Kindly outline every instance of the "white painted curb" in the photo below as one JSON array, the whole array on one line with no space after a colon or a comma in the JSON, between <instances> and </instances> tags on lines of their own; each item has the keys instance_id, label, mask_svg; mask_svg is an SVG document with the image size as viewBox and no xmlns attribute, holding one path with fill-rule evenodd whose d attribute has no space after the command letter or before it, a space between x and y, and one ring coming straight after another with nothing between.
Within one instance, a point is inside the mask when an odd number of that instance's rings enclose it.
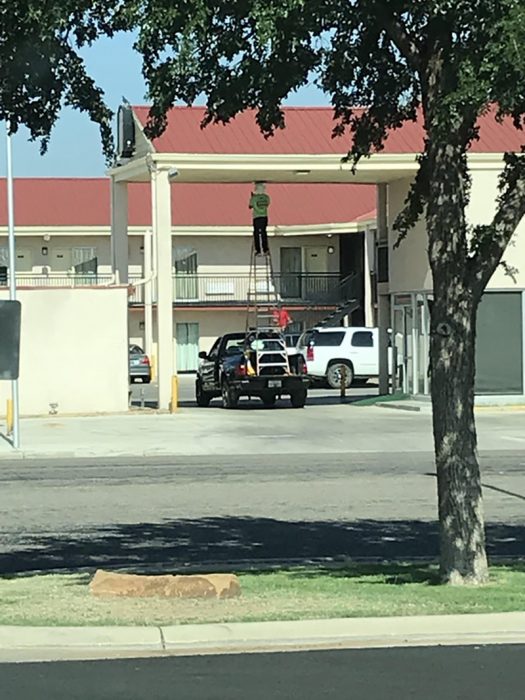
<instances>
[{"instance_id":1,"label":"white painted curb","mask_svg":"<svg viewBox=\"0 0 525 700\"><path fill-rule=\"evenodd\" d=\"M265 650L291 648L313 648L321 646L378 647L453 644L525 643L525 612L470 615L365 618L352 618L287 622L283 621L221 624L184 625L157 627L24 627L8 626L0 627L0 650L62 649L79 650L122 650L182 652L248 650Z\"/></svg>"},{"instance_id":2,"label":"white painted curb","mask_svg":"<svg viewBox=\"0 0 525 700\"><path fill-rule=\"evenodd\" d=\"M58 648L109 649L113 648L128 649L163 650L162 637L160 629L155 627L32 627L0 626L0 649Z\"/></svg>"},{"instance_id":3,"label":"white painted curb","mask_svg":"<svg viewBox=\"0 0 525 700\"><path fill-rule=\"evenodd\" d=\"M375 642L382 646L392 646L409 644L456 643L485 643L490 639L501 641L525 641L525 612L470 615L364 618L353 618L288 622L270 622L172 626L162 628L165 647L168 651L183 648L207 648L217 646L267 647L300 646L347 643L353 646L373 646Z\"/></svg>"}]
</instances>

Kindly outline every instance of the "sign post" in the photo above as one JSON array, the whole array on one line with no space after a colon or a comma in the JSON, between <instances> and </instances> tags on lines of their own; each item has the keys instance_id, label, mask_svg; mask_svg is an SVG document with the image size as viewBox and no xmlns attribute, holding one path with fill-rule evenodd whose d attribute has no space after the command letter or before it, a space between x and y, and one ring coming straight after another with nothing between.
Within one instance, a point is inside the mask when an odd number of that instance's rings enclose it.
<instances>
[{"instance_id":1,"label":"sign post","mask_svg":"<svg viewBox=\"0 0 525 700\"><path fill-rule=\"evenodd\" d=\"M16 246L15 241L14 218L13 174L12 167L12 140L9 128L9 123L6 121L6 142L7 164L7 199L8 221L9 277L9 298L13 303L16 299ZM18 378L18 373L16 377L12 379L12 396L13 426L12 443L14 448L18 449L20 445L19 397Z\"/></svg>"}]
</instances>

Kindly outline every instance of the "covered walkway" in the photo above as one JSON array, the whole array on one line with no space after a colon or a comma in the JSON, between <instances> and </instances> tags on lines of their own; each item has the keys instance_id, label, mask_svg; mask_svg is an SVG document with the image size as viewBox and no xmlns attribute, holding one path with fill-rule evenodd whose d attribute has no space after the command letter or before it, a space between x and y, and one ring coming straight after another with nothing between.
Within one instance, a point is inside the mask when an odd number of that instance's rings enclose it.
<instances>
[{"instance_id":1,"label":"covered walkway","mask_svg":"<svg viewBox=\"0 0 525 700\"><path fill-rule=\"evenodd\" d=\"M149 141L143 133L148 111L145 107L121 108L119 115L119 162L110 172L112 183L112 253L113 267L121 282L128 282L128 183L151 182L153 253L156 262L158 311L158 354L159 408L168 408L171 396L171 380L174 370L172 294L172 200L177 207L177 191L171 192L172 183L251 183L260 180L270 183L318 183L373 184L377 186L377 230L378 260L382 263L377 288L378 322L380 329L380 393L389 393L387 330L392 324L390 293L429 290L430 285L425 250L424 221L416 231L417 239L407 242L400 253L393 254L389 231L418 167L417 158L423 143L423 130L420 123L408 123L388 137L383 151L361 161L355 170L341 159L350 146L350 136L332 138L332 110L328 108L285 108L286 129L277 132L273 138L265 139L259 132L253 112L246 111L227 125L211 125L203 130L199 127L205 112L200 108L174 108L168 116L168 127L160 138ZM490 113L481 122L480 139L473 144L469 160L471 172L496 175L501 170L503 152L521 148L522 136L507 119L499 125Z\"/></svg>"}]
</instances>

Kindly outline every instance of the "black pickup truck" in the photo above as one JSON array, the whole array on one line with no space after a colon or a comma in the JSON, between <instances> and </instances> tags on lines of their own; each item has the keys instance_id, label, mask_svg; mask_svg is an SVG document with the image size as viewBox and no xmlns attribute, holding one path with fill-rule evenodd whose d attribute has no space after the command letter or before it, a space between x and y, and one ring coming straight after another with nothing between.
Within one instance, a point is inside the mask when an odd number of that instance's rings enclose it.
<instances>
[{"instance_id":1,"label":"black pickup truck","mask_svg":"<svg viewBox=\"0 0 525 700\"><path fill-rule=\"evenodd\" d=\"M273 407L278 397L288 394L293 408L303 408L307 399L308 379L306 373L306 366L301 355L292 355L288 357L288 368L277 366L262 366L262 359L260 372L255 358L257 354L250 345L250 340L245 333L230 333L218 338L208 353L203 352L199 353L201 361L196 380L196 399L198 406L207 407L213 398L222 396L223 408L236 408L240 396L260 397L266 407ZM270 347L277 342L273 334L258 335L257 342L264 343L263 347Z\"/></svg>"}]
</instances>

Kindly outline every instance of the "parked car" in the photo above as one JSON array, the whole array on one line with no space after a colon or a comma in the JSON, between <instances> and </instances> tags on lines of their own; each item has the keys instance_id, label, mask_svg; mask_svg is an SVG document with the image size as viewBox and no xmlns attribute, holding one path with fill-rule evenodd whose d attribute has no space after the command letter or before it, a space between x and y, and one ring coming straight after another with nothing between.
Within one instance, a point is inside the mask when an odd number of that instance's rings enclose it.
<instances>
[{"instance_id":1,"label":"parked car","mask_svg":"<svg viewBox=\"0 0 525 700\"><path fill-rule=\"evenodd\" d=\"M355 380L365 381L372 377L379 377L379 329L364 327L318 327L303 333L298 343L297 352L301 354L306 362L308 375L314 379L325 379L331 388L337 389L341 388L343 372L347 375L345 384L348 388ZM392 356L390 352L389 359L390 365Z\"/></svg>"},{"instance_id":2,"label":"parked car","mask_svg":"<svg viewBox=\"0 0 525 700\"><path fill-rule=\"evenodd\" d=\"M236 408L240 396L259 397L266 407L273 407L278 397L289 396L293 408L303 408L307 398L308 379L305 372L305 363L300 355L286 357L283 347L282 337L279 333L267 332L251 338L244 333L230 333L218 338L208 353L204 352L199 353L200 363L196 379L196 399L198 406L207 407L213 398L221 396L224 408Z\"/></svg>"},{"instance_id":3,"label":"parked car","mask_svg":"<svg viewBox=\"0 0 525 700\"><path fill-rule=\"evenodd\" d=\"M133 383L137 379L141 379L143 383L150 383L151 379L151 367L149 358L138 345L129 345L129 375L130 383Z\"/></svg>"}]
</instances>

